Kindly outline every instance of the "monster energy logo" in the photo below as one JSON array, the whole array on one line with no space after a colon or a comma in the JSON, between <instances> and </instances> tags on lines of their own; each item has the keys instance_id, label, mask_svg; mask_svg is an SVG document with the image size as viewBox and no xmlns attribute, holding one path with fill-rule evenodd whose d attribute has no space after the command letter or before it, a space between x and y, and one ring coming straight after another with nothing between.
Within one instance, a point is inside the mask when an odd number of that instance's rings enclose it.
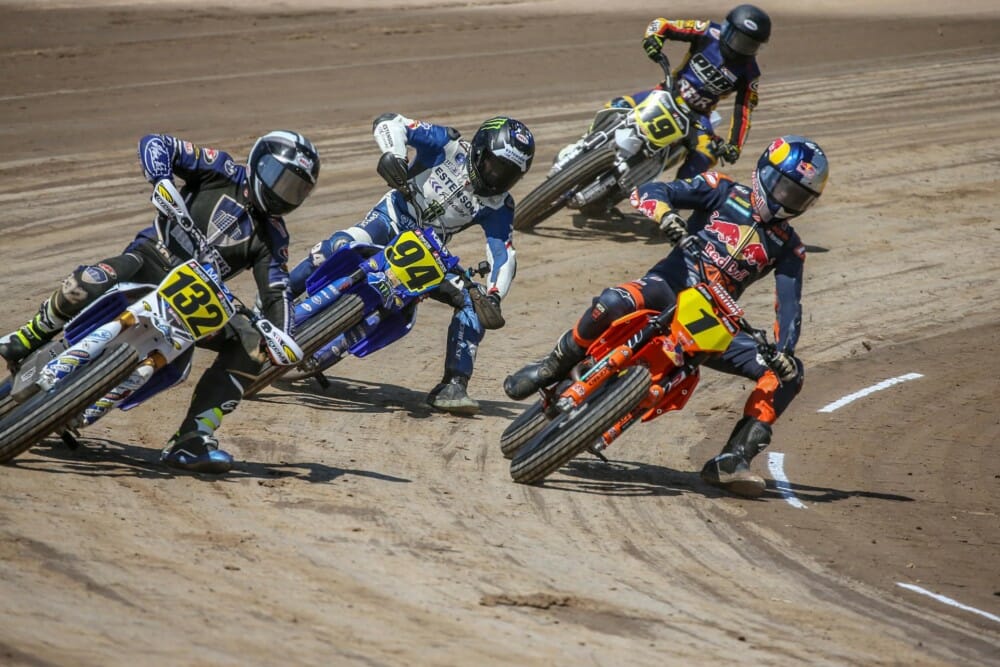
<instances>
[{"instance_id":1,"label":"monster energy logo","mask_svg":"<svg viewBox=\"0 0 1000 667\"><path fill-rule=\"evenodd\" d=\"M489 130L500 129L509 119L505 117L495 117L486 121L482 124L481 129L485 129Z\"/></svg>"}]
</instances>

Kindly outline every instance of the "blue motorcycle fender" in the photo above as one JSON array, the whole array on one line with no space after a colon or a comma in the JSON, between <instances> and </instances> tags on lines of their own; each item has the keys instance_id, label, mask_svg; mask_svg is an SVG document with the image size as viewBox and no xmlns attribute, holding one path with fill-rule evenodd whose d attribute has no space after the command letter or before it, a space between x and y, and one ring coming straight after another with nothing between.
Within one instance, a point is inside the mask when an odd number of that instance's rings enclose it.
<instances>
[{"instance_id":1,"label":"blue motorcycle fender","mask_svg":"<svg viewBox=\"0 0 1000 667\"><path fill-rule=\"evenodd\" d=\"M386 314L376 328L349 350L350 354L359 357L363 357L389 345L404 336L412 329L416 315L416 308L414 303L414 307Z\"/></svg>"},{"instance_id":2,"label":"blue motorcycle fender","mask_svg":"<svg viewBox=\"0 0 1000 667\"><path fill-rule=\"evenodd\" d=\"M326 260L306 279L306 292L311 295L317 292L334 280L353 273L372 253L378 251L378 247L361 244L351 244L340 248Z\"/></svg>"},{"instance_id":3,"label":"blue motorcycle fender","mask_svg":"<svg viewBox=\"0 0 1000 667\"><path fill-rule=\"evenodd\" d=\"M191 348L169 364L160 369L137 391L132 394L122 403L118 406L120 410L127 411L139 405L155 395L185 380L190 372L194 348Z\"/></svg>"}]
</instances>

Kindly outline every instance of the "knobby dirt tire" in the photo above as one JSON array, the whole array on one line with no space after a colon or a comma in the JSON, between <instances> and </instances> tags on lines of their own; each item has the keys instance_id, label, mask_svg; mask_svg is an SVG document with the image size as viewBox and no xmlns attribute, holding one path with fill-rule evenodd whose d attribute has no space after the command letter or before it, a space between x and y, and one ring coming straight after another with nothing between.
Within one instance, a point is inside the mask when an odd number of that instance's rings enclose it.
<instances>
[{"instance_id":1,"label":"knobby dirt tire","mask_svg":"<svg viewBox=\"0 0 1000 667\"><path fill-rule=\"evenodd\" d=\"M547 179L522 199L516 202L515 211L514 228L518 230L529 230L564 207L567 202L565 194L572 189L589 183L597 176L607 170L613 165L616 155L614 148L609 145L604 145L575 159L559 172Z\"/></svg>"},{"instance_id":2,"label":"knobby dirt tire","mask_svg":"<svg viewBox=\"0 0 1000 667\"><path fill-rule=\"evenodd\" d=\"M120 344L106 350L88 366L80 370L58 384L50 391L37 393L8 412L0 421L0 463L8 462L28 449L79 415L94 402L127 378L139 363L138 353L128 344Z\"/></svg>"},{"instance_id":3,"label":"knobby dirt tire","mask_svg":"<svg viewBox=\"0 0 1000 667\"><path fill-rule=\"evenodd\" d=\"M362 298L355 294L346 294L322 312L305 322L295 334L295 341L303 351L305 359L310 356L323 345L360 322L364 313L364 304ZM266 361L256 380L243 393L248 397L255 394L295 367L296 366L277 366Z\"/></svg>"},{"instance_id":4,"label":"knobby dirt tire","mask_svg":"<svg viewBox=\"0 0 1000 667\"><path fill-rule=\"evenodd\" d=\"M537 400L507 426L501 435L500 440L501 452L506 459L512 459L518 450L547 425L549 421L544 412L541 400Z\"/></svg>"},{"instance_id":5,"label":"knobby dirt tire","mask_svg":"<svg viewBox=\"0 0 1000 667\"><path fill-rule=\"evenodd\" d=\"M571 411L560 415L518 451L511 463L510 471L515 482L531 484L542 480L592 444L622 417L632 410L647 396L651 383L650 371L643 366L631 366L624 372L608 382L601 392Z\"/></svg>"}]
</instances>

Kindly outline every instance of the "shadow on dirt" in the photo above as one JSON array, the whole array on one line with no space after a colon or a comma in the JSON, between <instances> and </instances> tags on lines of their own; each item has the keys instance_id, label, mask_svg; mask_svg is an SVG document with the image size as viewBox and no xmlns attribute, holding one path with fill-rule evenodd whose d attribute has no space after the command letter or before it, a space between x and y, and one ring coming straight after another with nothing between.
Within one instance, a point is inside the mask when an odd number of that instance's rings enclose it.
<instances>
[{"instance_id":1,"label":"shadow on dirt","mask_svg":"<svg viewBox=\"0 0 1000 667\"><path fill-rule=\"evenodd\" d=\"M264 463L236 460L233 470L223 475L191 474L172 470L159 463L159 449L138 446L105 439L86 438L78 449L70 449L58 440L50 439L31 449L31 453L43 458L16 459L8 465L50 473L98 476L127 476L150 479L169 478L177 476L193 476L203 479L224 482L236 482L246 479L271 480L294 478L312 483L329 483L344 475L350 475L390 482L410 482L411 480L366 470L333 467L313 462L296 462Z\"/></svg>"},{"instance_id":2,"label":"shadow on dirt","mask_svg":"<svg viewBox=\"0 0 1000 667\"><path fill-rule=\"evenodd\" d=\"M574 492L615 496L673 496L685 493L695 493L711 498L736 497L731 494L702 482L697 471L679 471L668 467L647 463L613 460L606 463L594 458L583 458L570 461L559 470L559 476L545 480L544 487ZM832 488L793 484L778 489L773 480L767 480L767 490L758 500L784 500L783 492L791 491L801 501L807 503L822 503L840 501L858 497L897 502L913 502L913 498L900 495L858 490L849 491Z\"/></svg>"},{"instance_id":3,"label":"shadow on dirt","mask_svg":"<svg viewBox=\"0 0 1000 667\"><path fill-rule=\"evenodd\" d=\"M409 417L421 419L443 414L426 404L427 391L411 389L397 385L344 379L327 376L328 386L324 388L314 379L299 380L292 382L277 381L273 387L289 393L277 393L270 387L253 397L246 399L279 405L292 403L318 409L350 413L372 413L381 414L395 412L405 412ZM519 415L524 407L521 403L493 401L479 399L480 407L479 415L472 416L494 417L510 420Z\"/></svg>"},{"instance_id":4,"label":"shadow on dirt","mask_svg":"<svg viewBox=\"0 0 1000 667\"><path fill-rule=\"evenodd\" d=\"M531 234L546 238L584 241L598 239L604 239L624 243L644 242L649 245L664 245L664 255L669 248L665 239L654 222L644 215L625 213L617 209L597 214L577 212L571 218L571 228L567 228L562 217L556 218L554 222L544 221L537 227L518 231L524 234Z\"/></svg>"}]
</instances>

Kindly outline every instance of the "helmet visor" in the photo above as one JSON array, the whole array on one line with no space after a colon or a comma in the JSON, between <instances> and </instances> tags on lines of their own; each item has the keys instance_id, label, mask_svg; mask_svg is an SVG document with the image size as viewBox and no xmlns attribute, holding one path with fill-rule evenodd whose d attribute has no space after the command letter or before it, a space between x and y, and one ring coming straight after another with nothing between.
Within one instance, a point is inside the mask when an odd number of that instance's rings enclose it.
<instances>
[{"instance_id":1,"label":"helmet visor","mask_svg":"<svg viewBox=\"0 0 1000 667\"><path fill-rule=\"evenodd\" d=\"M722 35L724 43L733 51L744 56L755 56L758 52L761 46L761 42L747 34L742 32L727 22Z\"/></svg>"},{"instance_id":2,"label":"helmet visor","mask_svg":"<svg viewBox=\"0 0 1000 667\"><path fill-rule=\"evenodd\" d=\"M481 179L488 194L496 195L508 191L522 176L521 168L506 159L487 153L480 162L479 173Z\"/></svg>"},{"instance_id":3,"label":"helmet visor","mask_svg":"<svg viewBox=\"0 0 1000 667\"><path fill-rule=\"evenodd\" d=\"M261 182L265 186L277 197L292 207L296 207L302 204L315 185L311 180L302 177L296 170L276 159L273 155L267 154L260 159L257 165L257 176Z\"/></svg>"},{"instance_id":4,"label":"helmet visor","mask_svg":"<svg viewBox=\"0 0 1000 667\"><path fill-rule=\"evenodd\" d=\"M762 169L761 178L762 184L770 199L788 212L798 214L803 212L811 206L819 197L817 193L809 189L785 175L771 165L767 165Z\"/></svg>"}]
</instances>

